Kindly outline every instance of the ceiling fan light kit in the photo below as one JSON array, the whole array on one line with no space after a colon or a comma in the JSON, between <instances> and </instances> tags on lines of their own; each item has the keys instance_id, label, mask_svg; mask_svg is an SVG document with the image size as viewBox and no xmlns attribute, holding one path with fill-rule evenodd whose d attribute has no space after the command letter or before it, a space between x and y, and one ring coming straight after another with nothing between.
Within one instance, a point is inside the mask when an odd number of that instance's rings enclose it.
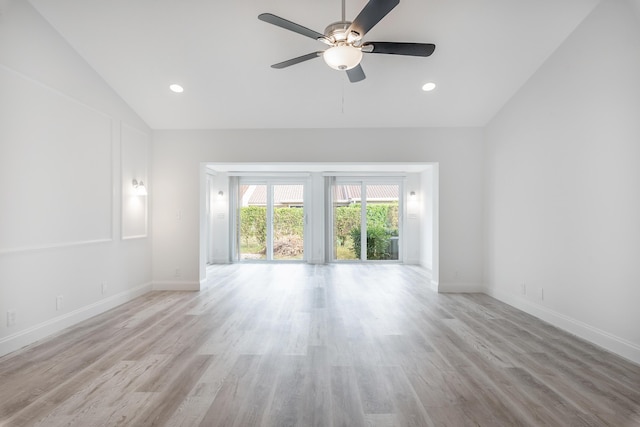
<instances>
[{"instance_id":1,"label":"ceiling fan light kit","mask_svg":"<svg viewBox=\"0 0 640 427\"><path fill-rule=\"evenodd\" d=\"M357 66L360 62L363 56L362 51L356 47L346 44L333 46L323 52L323 58L327 65L336 70L349 70Z\"/></svg>"},{"instance_id":2,"label":"ceiling fan light kit","mask_svg":"<svg viewBox=\"0 0 640 427\"><path fill-rule=\"evenodd\" d=\"M358 15L353 22L345 21L345 0L342 0L342 20L331 24L326 27L324 35L315 31L275 15L268 13L259 14L258 18L263 21L314 39L330 46L327 50L311 53L272 65L272 68L280 69L321 56L329 67L336 70L346 71L350 82L356 82L364 80L366 76L360 64L364 53L372 53L428 57L435 51L435 44L419 43L391 42L363 42L362 39L366 33L388 14L393 8L399 4L399 0L370 0Z\"/></svg>"}]
</instances>

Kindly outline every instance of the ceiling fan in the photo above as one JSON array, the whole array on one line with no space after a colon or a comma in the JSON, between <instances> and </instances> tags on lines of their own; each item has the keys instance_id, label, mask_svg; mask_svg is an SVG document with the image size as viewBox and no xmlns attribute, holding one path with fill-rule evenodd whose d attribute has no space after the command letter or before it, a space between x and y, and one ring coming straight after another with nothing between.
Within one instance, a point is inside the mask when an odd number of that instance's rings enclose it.
<instances>
[{"instance_id":1,"label":"ceiling fan","mask_svg":"<svg viewBox=\"0 0 640 427\"><path fill-rule=\"evenodd\" d=\"M435 51L435 44L420 43L363 41L363 37L398 4L400 0L370 0L358 15L353 22L345 21L345 0L342 0L342 20L328 25L323 34L310 29L270 13L259 14L258 18L263 21L317 40L330 46L327 50L314 52L271 65L272 68L281 69L321 56L330 67L337 70L345 70L350 82L359 82L366 78L360 62L364 53L394 54L399 55L428 57Z\"/></svg>"}]
</instances>

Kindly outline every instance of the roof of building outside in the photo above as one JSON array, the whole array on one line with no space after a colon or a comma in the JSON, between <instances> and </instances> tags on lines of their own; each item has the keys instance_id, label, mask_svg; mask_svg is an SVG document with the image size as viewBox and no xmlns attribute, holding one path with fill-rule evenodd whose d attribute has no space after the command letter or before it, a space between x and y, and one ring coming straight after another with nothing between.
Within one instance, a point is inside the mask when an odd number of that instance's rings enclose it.
<instances>
[{"instance_id":1,"label":"roof of building outside","mask_svg":"<svg viewBox=\"0 0 640 427\"><path fill-rule=\"evenodd\" d=\"M274 185L274 205L303 205L303 193L304 189L303 185L292 185L284 184L282 185ZM373 202L390 202L398 200L399 189L399 185L367 185L367 200ZM242 185L240 191L240 196L243 201L242 206L266 206L266 185ZM336 203L342 204L357 203L361 202L361 185L336 185L335 188Z\"/></svg>"}]
</instances>

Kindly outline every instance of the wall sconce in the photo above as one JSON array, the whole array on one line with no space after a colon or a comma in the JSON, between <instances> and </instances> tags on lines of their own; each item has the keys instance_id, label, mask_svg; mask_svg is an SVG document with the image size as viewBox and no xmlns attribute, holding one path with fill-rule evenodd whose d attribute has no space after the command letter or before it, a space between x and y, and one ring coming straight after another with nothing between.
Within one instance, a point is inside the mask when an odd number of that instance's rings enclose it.
<instances>
[{"instance_id":1,"label":"wall sconce","mask_svg":"<svg viewBox=\"0 0 640 427\"><path fill-rule=\"evenodd\" d=\"M411 191L409 194L409 200L414 201L415 201L417 197L416 198L416 193L415 191Z\"/></svg>"},{"instance_id":2,"label":"wall sconce","mask_svg":"<svg viewBox=\"0 0 640 427\"><path fill-rule=\"evenodd\" d=\"M147 195L147 191L143 181L139 181L139 182L135 179L133 179L132 184L132 185L134 189L134 194L137 195Z\"/></svg>"},{"instance_id":3,"label":"wall sconce","mask_svg":"<svg viewBox=\"0 0 640 427\"><path fill-rule=\"evenodd\" d=\"M225 193L221 190L219 191L218 192L218 198L221 199L223 198L224 194Z\"/></svg>"}]
</instances>

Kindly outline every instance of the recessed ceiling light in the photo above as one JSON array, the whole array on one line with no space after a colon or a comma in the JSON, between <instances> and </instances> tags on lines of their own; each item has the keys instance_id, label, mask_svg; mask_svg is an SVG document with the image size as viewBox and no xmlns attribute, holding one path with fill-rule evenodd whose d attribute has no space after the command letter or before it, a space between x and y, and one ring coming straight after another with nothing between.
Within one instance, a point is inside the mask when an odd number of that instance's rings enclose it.
<instances>
[{"instance_id":1,"label":"recessed ceiling light","mask_svg":"<svg viewBox=\"0 0 640 427\"><path fill-rule=\"evenodd\" d=\"M422 90L425 91L431 91L435 89L436 85L436 84L432 82L428 82L422 86Z\"/></svg>"},{"instance_id":2,"label":"recessed ceiling light","mask_svg":"<svg viewBox=\"0 0 640 427\"><path fill-rule=\"evenodd\" d=\"M184 89L181 85L177 84L171 84L169 87L171 91L175 92L176 93L181 93L185 90Z\"/></svg>"}]
</instances>

